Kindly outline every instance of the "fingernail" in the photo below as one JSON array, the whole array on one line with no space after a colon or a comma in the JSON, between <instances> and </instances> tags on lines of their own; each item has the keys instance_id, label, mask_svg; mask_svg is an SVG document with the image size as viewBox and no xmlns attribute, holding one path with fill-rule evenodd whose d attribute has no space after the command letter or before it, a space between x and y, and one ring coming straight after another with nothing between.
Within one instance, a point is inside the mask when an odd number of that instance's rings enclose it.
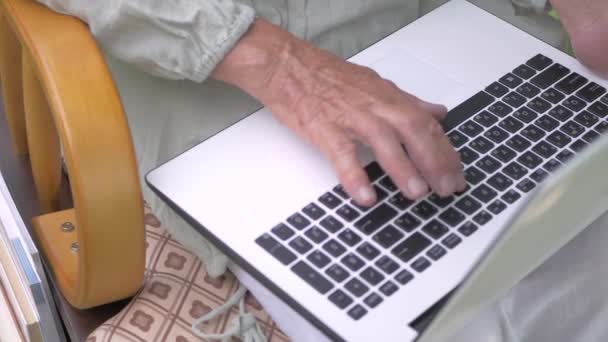
<instances>
[{"instance_id":1,"label":"fingernail","mask_svg":"<svg viewBox=\"0 0 608 342\"><path fill-rule=\"evenodd\" d=\"M452 175L445 175L441 178L440 183L440 189L442 193L447 195L448 194L452 193L456 190L457 182L457 178Z\"/></svg>"},{"instance_id":2,"label":"fingernail","mask_svg":"<svg viewBox=\"0 0 608 342\"><path fill-rule=\"evenodd\" d=\"M358 199L361 205L362 204L368 204L372 203L375 199L375 193L373 189L371 187L367 186L363 186L359 188L358 193Z\"/></svg>"},{"instance_id":3,"label":"fingernail","mask_svg":"<svg viewBox=\"0 0 608 342\"><path fill-rule=\"evenodd\" d=\"M428 192L428 187L425 181L421 178L417 176L413 176L415 177L411 177L408 181L408 190L411 196L415 198L416 198L420 197Z\"/></svg>"}]
</instances>

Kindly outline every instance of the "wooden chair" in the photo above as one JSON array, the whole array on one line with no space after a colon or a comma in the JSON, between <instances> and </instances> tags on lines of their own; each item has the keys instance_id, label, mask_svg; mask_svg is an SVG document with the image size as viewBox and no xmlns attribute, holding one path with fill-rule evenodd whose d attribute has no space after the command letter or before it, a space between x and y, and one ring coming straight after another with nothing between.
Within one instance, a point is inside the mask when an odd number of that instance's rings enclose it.
<instances>
[{"instance_id":1,"label":"wooden chair","mask_svg":"<svg viewBox=\"0 0 608 342\"><path fill-rule=\"evenodd\" d=\"M32 0L0 0L0 75L6 114L14 149L20 155L29 155L41 212L39 216L33 218L34 238L48 263L53 277L62 293L73 307L82 309L93 307L130 297L141 288L144 274L145 242L143 215L143 203L132 140L119 95L101 52L85 24L74 18L55 13ZM73 208L60 211L59 196L63 161L68 175L73 204Z\"/></svg>"}]
</instances>

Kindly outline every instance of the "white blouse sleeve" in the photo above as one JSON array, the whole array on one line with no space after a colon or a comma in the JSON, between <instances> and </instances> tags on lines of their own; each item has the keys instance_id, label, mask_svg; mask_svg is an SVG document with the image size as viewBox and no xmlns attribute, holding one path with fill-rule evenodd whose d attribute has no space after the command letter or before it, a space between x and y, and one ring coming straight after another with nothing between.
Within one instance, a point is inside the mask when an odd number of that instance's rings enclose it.
<instances>
[{"instance_id":1,"label":"white blouse sleeve","mask_svg":"<svg viewBox=\"0 0 608 342\"><path fill-rule=\"evenodd\" d=\"M247 30L254 19L254 9L232 0L37 0L59 12L79 17L89 25L91 31L106 52L138 68L155 75L171 79L187 79L200 82L206 79L217 65Z\"/></svg>"}]
</instances>

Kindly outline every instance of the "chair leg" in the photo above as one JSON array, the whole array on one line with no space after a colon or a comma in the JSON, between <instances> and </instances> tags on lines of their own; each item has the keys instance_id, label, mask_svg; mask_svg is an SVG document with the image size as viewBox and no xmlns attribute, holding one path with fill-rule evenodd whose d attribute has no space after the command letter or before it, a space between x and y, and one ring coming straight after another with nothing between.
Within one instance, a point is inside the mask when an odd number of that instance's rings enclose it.
<instances>
[{"instance_id":1,"label":"chair leg","mask_svg":"<svg viewBox=\"0 0 608 342\"><path fill-rule=\"evenodd\" d=\"M25 50L22 58L23 74L23 82L25 117L28 144L32 171L40 205L43 214L59 210L59 196L61 181L61 169L60 144L50 108L38 78L31 58Z\"/></svg>"},{"instance_id":2,"label":"chair leg","mask_svg":"<svg viewBox=\"0 0 608 342\"><path fill-rule=\"evenodd\" d=\"M14 148L18 155L24 155L28 153L24 112L23 103L22 76L21 71L21 45L5 18L0 14L0 76L6 116Z\"/></svg>"}]
</instances>

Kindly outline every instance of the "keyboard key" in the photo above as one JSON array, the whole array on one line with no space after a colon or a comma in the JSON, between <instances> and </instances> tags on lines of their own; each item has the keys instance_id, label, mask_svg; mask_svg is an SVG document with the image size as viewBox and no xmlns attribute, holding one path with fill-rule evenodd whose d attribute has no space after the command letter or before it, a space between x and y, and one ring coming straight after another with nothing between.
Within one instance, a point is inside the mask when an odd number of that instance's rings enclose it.
<instances>
[{"instance_id":1,"label":"keyboard key","mask_svg":"<svg viewBox=\"0 0 608 342\"><path fill-rule=\"evenodd\" d=\"M552 88L546 90L541 96L543 99L553 104L557 104L562 101L565 97L565 95Z\"/></svg>"},{"instance_id":2,"label":"keyboard key","mask_svg":"<svg viewBox=\"0 0 608 342\"><path fill-rule=\"evenodd\" d=\"M408 262L424 250L431 245L431 240L426 237L419 232L415 232L410 236L400 243L394 248L392 249L392 253L403 262Z\"/></svg>"},{"instance_id":3,"label":"keyboard key","mask_svg":"<svg viewBox=\"0 0 608 342\"><path fill-rule=\"evenodd\" d=\"M554 132L548 136L546 140L553 144L554 145L561 148L566 146L573 140L568 136L560 131L556 131Z\"/></svg>"},{"instance_id":4,"label":"keyboard key","mask_svg":"<svg viewBox=\"0 0 608 342\"><path fill-rule=\"evenodd\" d=\"M500 143L507 139L509 135L506 131L498 127L494 126L484 133L484 137L485 137L491 140L496 143Z\"/></svg>"},{"instance_id":5,"label":"keyboard key","mask_svg":"<svg viewBox=\"0 0 608 342\"><path fill-rule=\"evenodd\" d=\"M553 172L563 165L558 161L556 159L552 159L543 165L543 167L544 169L549 172Z\"/></svg>"},{"instance_id":6,"label":"keyboard key","mask_svg":"<svg viewBox=\"0 0 608 342\"><path fill-rule=\"evenodd\" d=\"M325 271L325 274L338 283L340 283L345 280L349 277L349 274L347 270L346 270L342 267L339 265L335 264L331 266Z\"/></svg>"},{"instance_id":7,"label":"keyboard key","mask_svg":"<svg viewBox=\"0 0 608 342\"><path fill-rule=\"evenodd\" d=\"M442 258L447 252L444 248L439 245L436 245L427 251L426 255L433 260L437 261L438 260Z\"/></svg>"},{"instance_id":8,"label":"keyboard key","mask_svg":"<svg viewBox=\"0 0 608 342\"><path fill-rule=\"evenodd\" d=\"M578 153L585 149L588 145L587 143L582 140L578 140L576 141L570 145L570 149L574 150L573 151Z\"/></svg>"},{"instance_id":9,"label":"keyboard key","mask_svg":"<svg viewBox=\"0 0 608 342\"><path fill-rule=\"evenodd\" d=\"M530 98L532 98L540 94L540 89L537 87L529 83L524 83L517 88L517 92L525 97Z\"/></svg>"},{"instance_id":10,"label":"keyboard key","mask_svg":"<svg viewBox=\"0 0 608 342\"><path fill-rule=\"evenodd\" d=\"M357 252L366 259L368 260L372 260L377 257L380 253L380 251L368 242L364 242L357 248Z\"/></svg>"},{"instance_id":11,"label":"keyboard key","mask_svg":"<svg viewBox=\"0 0 608 342\"><path fill-rule=\"evenodd\" d=\"M557 149L552 145L546 142L547 141L543 141L534 146L532 150L539 155L545 158L549 158L553 156L556 152L557 154Z\"/></svg>"},{"instance_id":12,"label":"keyboard key","mask_svg":"<svg viewBox=\"0 0 608 342\"><path fill-rule=\"evenodd\" d=\"M506 163L510 161L517 156L516 152L504 145L500 145L490 153L495 158L503 162L504 163Z\"/></svg>"},{"instance_id":13,"label":"keyboard key","mask_svg":"<svg viewBox=\"0 0 608 342\"><path fill-rule=\"evenodd\" d=\"M274 235L278 237L282 240L286 240L292 237L295 233L293 230L286 225L282 223L276 226L271 230Z\"/></svg>"},{"instance_id":14,"label":"keyboard key","mask_svg":"<svg viewBox=\"0 0 608 342\"><path fill-rule=\"evenodd\" d=\"M336 305L339 309L344 309L349 306L353 303L353 299L346 294L346 293L339 289L338 289L332 293L329 297L329 300Z\"/></svg>"},{"instance_id":15,"label":"keyboard key","mask_svg":"<svg viewBox=\"0 0 608 342\"><path fill-rule=\"evenodd\" d=\"M489 93L495 97L501 97L507 93L508 93L508 88L501 84L497 82L494 82L484 90Z\"/></svg>"},{"instance_id":16,"label":"keyboard key","mask_svg":"<svg viewBox=\"0 0 608 342\"><path fill-rule=\"evenodd\" d=\"M357 321L367 314L367 310L360 305L361 304L357 304L354 306L348 311L348 315L353 319L356 321Z\"/></svg>"},{"instance_id":17,"label":"keyboard key","mask_svg":"<svg viewBox=\"0 0 608 342\"><path fill-rule=\"evenodd\" d=\"M486 176L482 171L477 168L473 166L472 166L464 170L464 172L465 180L469 183L473 185L477 185L478 184L486 178ZM434 202L436 204L441 207L443 207L441 205Z\"/></svg>"},{"instance_id":18,"label":"keyboard key","mask_svg":"<svg viewBox=\"0 0 608 342\"><path fill-rule=\"evenodd\" d=\"M447 224L452 227L456 227L457 226L464 221L465 217L464 215L457 210L453 208L448 208L448 209L442 212L439 216L440 219Z\"/></svg>"},{"instance_id":19,"label":"keyboard key","mask_svg":"<svg viewBox=\"0 0 608 342\"><path fill-rule=\"evenodd\" d=\"M343 205L343 206L339 208L336 212L336 214L348 222L351 222L358 218L360 215L354 208L348 205Z\"/></svg>"},{"instance_id":20,"label":"keyboard key","mask_svg":"<svg viewBox=\"0 0 608 342\"><path fill-rule=\"evenodd\" d=\"M512 89L513 89L519 86L523 81L522 79L510 73L509 73L499 79L499 82L504 85Z\"/></svg>"},{"instance_id":21,"label":"keyboard key","mask_svg":"<svg viewBox=\"0 0 608 342\"><path fill-rule=\"evenodd\" d=\"M517 186L517 188L521 191L525 193L530 192L536 185L534 182L528 179L524 179L524 180L520 182Z\"/></svg>"},{"instance_id":22,"label":"keyboard key","mask_svg":"<svg viewBox=\"0 0 608 342\"><path fill-rule=\"evenodd\" d=\"M301 254L305 254L306 253L312 249L312 245L305 239L299 236L295 238L288 244L296 251Z\"/></svg>"},{"instance_id":23,"label":"keyboard key","mask_svg":"<svg viewBox=\"0 0 608 342\"><path fill-rule=\"evenodd\" d=\"M413 279L414 279L414 275L408 271L407 270L403 270L397 274L394 279L400 284L402 285L406 285L408 283Z\"/></svg>"},{"instance_id":24,"label":"keyboard key","mask_svg":"<svg viewBox=\"0 0 608 342\"><path fill-rule=\"evenodd\" d=\"M394 192L398 190L398 187L397 187L389 176L386 176L382 178L379 183L388 191L390 192Z\"/></svg>"},{"instance_id":25,"label":"keyboard key","mask_svg":"<svg viewBox=\"0 0 608 342\"><path fill-rule=\"evenodd\" d=\"M588 108L588 110L599 117L603 118L607 116L608 116L608 104L603 103L599 101L592 103Z\"/></svg>"},{"instance_id":26,"label":"keyboard key","mask_svg":"<svg viewBox=\"0 0 608 342\"><path fill-rule=\"evenodd\" d=\"M559 105L550 110L548 114L554 118L562 122L564 122L570 118L572 117L573 113L572 111L560 105Z\"/></svg>"},{"instance_id":27,"label":"keyboard key","mask_svg":"<svg viewBox=\"0 0 608 342\"><path fill-rule=\"evenodd\" d=\"M524 79L528 79L535 75L536 75L536 71L532 68L524 64L525 65L521 65L514 69L513 74L514 74Z\"/></svg>"},{"instance_id":28,"label":"keyboard key","mask_svg":"<svg viewBox=\"0 0 608 342\"><path fill-rule=\"evenodd\" d=\"M398 287L397 285L390 281L388 281L380 287L380 291L386 296L390 296L396 292L397 292L399 288Z\"/></svg>"},{"instance_id":29,"label":"keyboard key","mask_svg":"<svg viewBox=\"0 0 608 342\"><path fill-rule=\"evenodd\" d=\"M507 205L503 202L499 200L496 200L487 207L488 210L495 215L497 215L499 214L507 208Z\"/></svg>"},{"instance_id":30,"label":"keyboard key","mask_svg":"<svg viewBox=\"0 0 608 342\"><path fill-rule=\"evenodd\" d=\"M338 231L344 227L343 223L342 223L332 216L327 216L322 220L320 221L320 225L330 233L334 233Z\"/></svg>"},{"instance_id":31,"label":"keyboard key","mask_svg":"<svg viewBox=\"0 0 608 342\"><path fill-rule=\"evenodd\" d=\"M311 203L302 210L307 216L313 220L317 220L323 216L325 215L325 211L315 204Z\"/></svg>"},{"instance_id":32,"label":"keyboard key","mask_svg":"<svg viewBox=\"0 0 608 342\"><path fill-rule=\"evenodd\" d=\"M456 203L456 207L467 214L470 215L474 214L475 212L481 208L481 204L476 200L469 196L465 196Z\"/></svg>"},{"instance_id":33,"label":"keyboard key","mask_svg":"<svg viewBox=\"0 0 608 342\"><path fill-rule=\"evenodd\" d=\"M485 138L481 136L470 142L469 147L473 148L476 151L482 154L484 154L488 152L495 146L492 142Z\"/></svg>"},{"instance_id":34,"label":"keyboard key","mask_svg":"<svg viewBox=\"0 0 608 342\"><path fill-rule=\"evenodd\" d=\"M360 276L369 284L373 286L377 285L385 279L384 275L373 267L367 267L366 269L361 272Z\"/></svg>"},{"instance_id":35,"label":"keyboard key","mask_svg":"<svg viewBox=\"0 0 608 342\"><path fill-rule=\"evenodd\" d=\"M395 225L403 230L408 233L414 231L419 225L420 227L421 222L420 220L409 213L405 213L396 220L394 221Z\"/></svg>"},{"instance_id":36,"label":"keyboard key","mask_svg":"<svg viewBox=\"0 0 608 342\"><path fill-rule=\"evenodd\" d=\"M334 287L332 283L305 262L303 261L298 261L291 269L294 273L320 293L325 294L331 290Z\"/></svg>"},{"instance_id":37,"label":"keyboard key","mask_svg":"<svg viewBox=\"0 0 608 342\"><path fill-rule=\"evenodd\" d=\"M534 57L526 62L526 66L527 65L533 68L538 71L540 71L544 69L553 63L553 61L549 58L541 54L539 54Z\"/></svg>"},{"instance_id":38,"label":"keyboard key","mask_svg":"<svg viewBox=\"0 0 608 342\"><path fill-rule=\"evenodd\" d=\"M360 297L364 294L369 291L369 287L366 286L363 282L356 278L353 278L345 284L345 288L352 294L356 297Z\"/></svg>"},{"instance_id":39,"label":"keyboard key","mask_svg":"<svg viewBox=\"0 0 608 342\"><path fill-rule=\"evenodd\" d=\"M469 139L463 134L458 131L454 130L447 134L448 138L453 146L456 148L458 148L465 144Z\"/></svg>"},{"instance_id":40,"label":"keyboard key","mask_svg":"<svg viewBox=\"0 0 608 342\"><path fill-rule=\"evenodd\" d=\"M370 182L374 182L375 181L385 174L381 167L378 163L374 161L366 166L364 169L367 174L370 181Z\"/></svg>"},{"instance_id":41,"label":"keyboard key","mask_svg":"<svg viewBox=\"0 0 608 342\"><path fill-rule=\"evenodd\" d=\"M468 121L466 122L459 128L461 132L470 137L473 138L480 134L483 130L483 127L473 121Z\"/></svg>"},{"instance_id":42,"label":"keyboard key","mask_svg":"<svg viewBox=\"0 0 608 342\"><path fill-rule=\"evenodd\" d=\"M326 252L335 257L339 257L341 255L346 252L346 248L336 240L332 239L323 244L323 248Z\"/></svg>"},{"instance_id":43,"label":"keyboard key","mask_svg":"<svg viewBox=\"0 0 608 342\"><path fill-rule=\"evenodd\" d=\"M498 195L498 193L486 185L484 184L483 184L473 190L471 194L477 199L480 201L484 203L488 203ZM456 226L464 220L464 216L463 215L461 222L457 222L459 223L451 226Z\"/></svg>"},{"instance_id":44,"label":"keyboard key","mask_svg":"<svg viewBox=\"0 0 608 342\"><path fill-rule=\"evenodd\" d=\"M384 203L383 203L377 207L373 210L357 221L354 225L359 230L368 235L374 232L386 223L395 218L398 213L395 209Z\"/></svg>"},{"instance_id":45,"label":"keyboard key","mask_svg":"<svg viewBox=\"0 0 608 342\"><path fill-rule=\"evenodd\" d=\"M533 78L532 78L530 82L540 88L545 89L549 87L564 77L569 74L570 70L559 63L555 63L545 70Z\"/></svg>"},{"instance_id":46,"label":"keyboard key","mask_svg":"<svg viewBox=\"0 0 608 342\"><path fill-rule=\"evenodd\" d=\"M513 183L513 181L504 175L500 173L497 173L488 179L487 183L494 188L499 191L503 191L510 187Z\"/></svg>"},{"instance_id":47,"label":"keyboard key","mask_svg":"<svg viewBox=\"0 0 608 342\"><path fill-rule=\"evenodd\" d=\"M586 105L586 103L582 100L575 96L572 96L562 102L563 105L569 109L574 111L577 112L583 109Z\"/></svg>"},{"instance_id":48,"label":"keyboard key","mask_svg":"<svg viewBox=\"0 0 608 342\"><path fill-rule=\"evenodd\" d=\"M602 121L598 123L594 128L597 132L601 134L606 134L604 133L608 132L608 122L604 121Z\"/></svg>"},{"instance_id":49,"label":"keyboard key","mask_svg":"<svg viewBox=\"0 0 608 342\"><path fill-rule=\"evenodd\" d=\"M399 269L399 264L398 264L390 258L387 256L382 256L381 258L376 261L375 265L379 268L385 273L389 275L393 273Z\"/></svg>"},{"instance_id":50,"label":"keyboard key","mask_svg":"<svg viewBox=\"0 0 608 342\"><path fill-rule=\"evenodd\" d=\"M309 226L311 222L302 215L298 213L296 213L287 219L287 222L293 227L299 230L301 230Z\"/></svg>"},{"instance_id":51,"label":"keyboard key","mask_svg":"<svg viewBox=\"0 0 608 342\"><path fill-rule=\"evenodd\" d=\"M485 127L489 127L498 122L498 118L494 115L490 113L487 111L482 111L473 118L473 120L479 124L480 124Z\"/></svg>"},{"instance_id":52,"label":"keyboard key","mask_svg":"<svg viewBox=\"0 0 608 342\"><path fill-rule=\"evenodd\" d=\"M551 109L551 104L548 102L539 97L536 98L528 102L527 107L535 111L540 114L544 113L550 109Z\"/></svg>"},{"instance_id":53,"label":"keyboard key","mask_svg":"<svg viewBox=\"0 0 608 342\"><path fill-rule=\"evenodd\" d=\"M510 190L506 192L501 196L501 199L509 204L513 204L514 203L521 198L521 196L518 191L512 190Z\"/></svg>"},{"instance_id":54,"label":"keyboard key","mask_svg":"<svg viewBox=\"0 0 608 342\"><path fill-rule=\"evenodd\" d=\"M542 182L548 175L549 174L545 171L541 169L537 169L539 170L534 171L530 176L531 179L538 183Z\"/></svg>"},{"instance_id":55,"label":"keyboard key","mask_svg":"<svg viewBox=\"0 0 608 342\"><path fill-rule=\"evenodd\" d=\"M519 120L525 123L529 123L531 122L538 117L538 114L534 111L526 107L522 107L522 108L517 109L513 114L514 117Z\"/></svg>"},{"instance_id":56,"label":"keyboard key","mask_svg":"<svg viewBox=\"0 0 608 342\"><path fill-rule=\"evenodd\" d=\"M390 225L388 225L377 233L373 238L377 243L386 248L390 247L399 241L405 234L402 233L394 227Z\"/></svg>"},{"instance_id":57,"label":"keyboard key","mask_svg":"<svg viewBox=\"0 0 608 342\"><path fill-rule=\"evenodd\" d=\"M480 155L474 151L469 148L465 146L458 151L459 152L461 161L466 165L473 163L474 161L478 159Z\"/></svg>"},{"instance_id":58,"label":"keyboard key","mask_svg":"<svg viewBox=\"0 0 608 342\"><path fill-rule=\"evenodd\" d=\"M571 159L574 155L574 153L569 150L564 150L560 152L556 157L559 161L564 162L564 163Z\"/></svg>"},{"instance_id":59,"label":"keyboard key","mask_svg":"<svg viewBox=\"0 0 608 342\"><path fill-rule=\"evenodd\" d=\"M512 107L517 108L525 104L526 102L526 98L522 96L515 92L511 92L503 97L502 100L508 105Z\"/></svg>"},{"instance_id":60,"label":"keyboard key","mask_svg":"<svg viewBox=\"0 0 608 342\"><path fill-rule=\"evenodd\" d=\"M329 257L321 251L315 250L307 256L307 260L308 260L314 265L319 268L322 268L328 265L331 261Z\"/></svg>"},{"instance_id":61,"label":"keyboard key","mask_svg":"<svg viewBox=\"0 0 608 342\"><path fill-rule=\"evenodd\" d=\"M570 121L566 123L559 129L563 132L574 138L578 137L580 135L585 131L584 127L580 125L573 121Z\"/></svg>"},{"instance_id":62,"label":"keyboard key","mask_svg":"<svg viewBox=\"0 0 608 342\"><path fill-rule=\"evenodd\" d=\"M271 235L266 233L260 237L255 240L257 244L278 260L280 262L285 265L288 265L297 259L296 255L290 251L282 245L275 239Z\"/></svg>"},{"instance_id":63,"label":"keyboard key","mask_svg":"<svg viewBox=\"0 0 608 342\"><path fill-rule=\"evenodd\" d=\"M341 232L338 236L339 239L345 244L351 247L355 246L356 245L362 240L360 236L358 236L355 232L350 229L345 229L345 230Z\"/></svg>"},{"instance_id":64,"label":"keyboard key","mask_svg":"<svg viewBox=\"0 0 608 342\"><path fill-rule=\"evenodd\" d=\"M541 129L534 125L530 125L521 131L521 135L533 142L537 142L545 136L545 131Z\"/></svg>"},{"instance_id":65,"label":"keyboard key","mask_svg":"<svg viewBox=\"0 0 608 342\"><path fill-rule=\"evenodd\" d=\"M423 257L420 257L411 264L411 267L416 271L419 273L421 273L425 271L431 264L429 260Z\"/></svg>"},{"instance_id":66,"label":"keyboard key","mask_svg":"<svg viewBox=\"0 0 608 342\"><path fill-rule=\"evenodd\" d=\"M499 117L504 117L511 113L514 110L510 106L502 102L499 101L494 104L488 108L489 111Z\"/></svg>"},{"instance_id":67,"label":"keyboard key","mask_svg":"<svg viewBox=\"0 0 608 342\"><path fill-rule=\"evenodd\" d=\"M344 199L349 199L350 197L342 185L337 185L337 186L333 188L334 193L335 193Z\"/></svg>"},{"instance_id":68,"label":"keyboard key","mask_svg":"<svg viewBox=\"0 0 608 342\"><path fill-rule=\"evenodd\" d=\"M466 223L457 230L463 235L468 237L472 235L472 234L478 230L478 228L474 223L468 222Z\"/></svg>"},{"instance_id":69,"label":"keyboard key","mask_svg":"<svg viewBox=\"0 0 608 342\"><path fill-rule=\"evenodd\" d=\"M603 87L599 85L594 82L591 82L584 87L575 94L587 102L591 102L599 98L606 93L606 88Z\"/></svg>"},{"instance_id":70,"label":"keyboard key","mask_svg":"<svg viewBox=\"0 0 608 342\"><path fill-rule=\"evenodd\" d=\"M579 114L575 116L574 120L580 124L586 127L590 127L594 126L599 120L598 117L586 111L584 111Z\"/></svg>"},{"instance_id":71,"label":"keyboard key","mask_svg":"<svg viewBox=\"0 0 608 342\"><path fill-rule=\"evenodd\" d=\"M364 300L364 303L369 307L373 309L374 308L381 304L383 300L381 296L375 293L371 293L371 294L367 296Z\"/></svg>"},{"instance_id":72,"label":"keyboard key","mask_svg":"<svg viewBox=\"0 0 608 342\"><path fill-rule=\"evenodd\" d=\"M462 242L462 239L457 235L453 233L452 233L442 240L443 245L450 249L452 249L454 248Z\"/></svg>"},{"instance_id":73,"label":"keyboard key","mask_svg":"<svg viewBox=\"0 0 608 342\"><path fill-rule=\"evenodd\" d=\"M545 131L550 132L557 128L560 124L558 121L549 116L545 115L539 118L535 123L537 126L545 130Z\"/></svg>"},{"instance_id":74,"label":"keyboard key","mask_svg":"<svg viewBox=\"0 0 608 342\"><path fill-rule=\"evenodd\" d=\"M478 167L489 174L490 174L494 172L500 168L501 164L499 161L494 158L490 156L486 156L476 163L477 168Z\"/></svg>"},{"instance_id":75,"label":"keyboard key","mask_svg":"<svg viewBox=\"0 0 608 342\"><path fill-rule=\"evenodd\" d=\"M502 172L508 176L515 180L518 180L524 177L528 172L528 170L516 162L512 162L504 168L503 168Z\"/></svg>"},{"instance_id":76,"label":"keyboard key","mask_svg":"<svg viewBox=\"0 0 608 342\"><path fill-rule=\"evenodd\" d=\"M600 134L594 131L589 131L583 135L582 139L589 143L591 143L598 139L600 136Z\"/></svg>"},{"instance_id":77,"label":"keyboard key","mask_svg":"<svg viewBox=\"0 0 608 342\"><path fill-rule=\"evenodd\" d=\"M449 230L447 226L436 220L432 220L423 227L422 230L430 236L435 239L439 239L445 235Z\"/></svg>"},{"instance_id":78,"label":"keyboard key","mask_svg":"<svg viewBox=\"0 0 608 342\"><path fill-rule=\"evenodd\" d=\"M437 213L437 209L434 207L429 203L425 201L422 201L412 208L411 210L414 214L423 219L426 220L430 218Z\"/></svg>"},{"instance_id":79,"label":"keyboard key","mask_svg":"<svg viewBox=\"0 0 608 342\"><path fill-rule=\"evenodd\" d=\"M428 200L430 201L437 206L441 208L445 207L454 201L454 196L442 197L434 193L429 196Z\"/></svg>"},{"instance_id":80,"label":"keyboard key","mask_svg":"<svg viewBox=\"0 0 608 342\"><path fill-rule=\"evenodd\" d=\"M411 200L407 198L401 193L397 193L389 199L389 203L393 205L399 209L403 211L410 207L415 201Z\"/></svg>"},{"instance_id":81,"label":"keyboard key","mask_svg":"<svg viewBox=\"0 0 608 342\"><path fill-rule=\"evenodd\" d=\"M544 160L537 155L529 151L521 155L517 160L517 161L525 166L529 169L534 169L540 165L543 161Z\"/></svg>"},{"instance_id":82,"label":"keyboard key","mask_svg":"<svg viewBox=\"0 0 608 342\"><path fill-rule=\"evenodd\" d=\"M602 96L601 100L603 103L608 104L608 95L607 95L603 97Z\"/></svg>"},{"instance_id":83,"label":"keyboard key","mask_svg":"<svg viewBox=\"0 0 608 342\"><path fill-rule=\"evenodd\" d=\"M305 236L309 238L312 241L316 243L320 243L327 239L328 238L328 234L316 226L313 226L305 232Z\"/></svg>"},{"instance_id":84,"label":"keyboard key","mask_svg":"<svg viewBox=\"0 0 608 342\"><path fill-rule=\"evenodd\" d=\"M569 75L569 76L565 78L556 85L556 88L562 92L568 95L572 94L583 86L589 81L584 77L574 72Z\"/></svg>"},{"instance_id":85,"label":"keyboard key","mask_svg":"<svg viewBox=\"0 0 608 342\"><path fill-rule=\"evenodd\" d=\"M473 217L473 221L478 224L482 226L489 222L492 218L492 215L486 211L485 210L480 212Z\"/></svg>"},{"instance_id":86,"label":"keyboard key","mask_svg":"<svg viewBox=\"0 0 608 342\"><path fill-rule=\"evenodd\" d=\"M518 131L524 126L521 122L514 118L510 116L502 120L499 124L499 126L505 130L512 133L516 133Z\"/></svg>"},{"instance_id":87,"label":"keyboard key","mask_svg":"<svg viewBox=\"0 0 608 342\"><path fill-rule=\"evenodd\" d=\"M339 205L341 204L342 200L341 200L336 196L330 192L328 192L321 197L320 196L319 201L328 208L330 209L334 209Z\"/></svg>"},{"instance_id":88,"label":"keyboard key","mask_svg":"<svg viewBox=\"0 0 608 342\"><path fill-rule=\"evenodd\" d=\"M520 135L515 135L510 139L506 142L507 146L508 146L518 152L522 152L528 149L531 145L531 143Z\"/></svg>"},{"instance_id":89,"label":"keyboard key","mask_svg":"<svg viewBox=\"0 0 608 342\"><path fill-rule=\"evenodd\" d=\"M341 259L342 264L346 266L349 269L353 271L357 271L365 265L365 262L360 258L354 254L350 253Z\"/></svg>"}]
</instances>

